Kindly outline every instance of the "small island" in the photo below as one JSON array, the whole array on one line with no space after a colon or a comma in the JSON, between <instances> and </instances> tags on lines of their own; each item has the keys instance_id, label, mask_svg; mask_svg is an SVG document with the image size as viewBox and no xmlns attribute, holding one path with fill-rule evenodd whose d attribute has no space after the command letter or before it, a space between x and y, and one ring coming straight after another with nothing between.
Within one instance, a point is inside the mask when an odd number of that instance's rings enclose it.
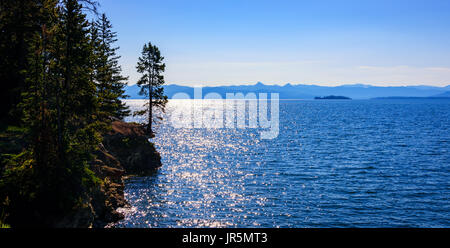
<instances>
[{"instance_id":1,"label":"small island","mask_svg":"<svg viewBox=\"0 0 450 248\"><path fill-rule=\"evenodd\" d=\"M331 96L319 97L315 97L315 100L352 100L351 98L343 96L339 96L329 95Z\"/></svg>"}]
</instances>

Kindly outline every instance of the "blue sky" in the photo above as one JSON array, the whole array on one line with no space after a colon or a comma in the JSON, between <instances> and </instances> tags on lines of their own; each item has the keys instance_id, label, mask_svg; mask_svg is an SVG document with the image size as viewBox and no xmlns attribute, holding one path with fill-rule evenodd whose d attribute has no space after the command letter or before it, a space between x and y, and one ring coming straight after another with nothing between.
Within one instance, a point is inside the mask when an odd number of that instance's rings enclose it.
<instances>
[{"instance_id":1,"label":"blue sky","mask_svg":"<svg viewBox=\"0 0 450 248\"><path fill-rule=\"evenodd\" d=\"M269 84L301 84L336 85L359 83L377 85L428 85L445 86L450 84L450 1L422 0L331 1L243 0L192 0L186 1L164 0L100 0L100 11L107 13L118 34L122 67L125 75L130 76L130 84L135 84L139 76L136 72L135 66L143 45L149 41L161 48L167 65L166 82L170 84L195 85L214 85L253 84L259 81Z\"/></svg>"}]
</instances>

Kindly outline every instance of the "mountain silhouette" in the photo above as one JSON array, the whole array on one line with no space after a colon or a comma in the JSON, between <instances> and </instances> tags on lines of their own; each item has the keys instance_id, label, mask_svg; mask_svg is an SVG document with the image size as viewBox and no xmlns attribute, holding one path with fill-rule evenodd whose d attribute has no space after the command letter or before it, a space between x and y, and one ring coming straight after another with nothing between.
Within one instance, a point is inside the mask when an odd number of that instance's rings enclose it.
<instances>
[{"instance_id":1,"label":"mountain silhouette","mask_svg":"<svg viewBox=\"0 0 450 248\"><path fill-rule=\"evenodd\" d=\"M450 98L450 91L448 91L441 94L435 95L432 97L441 97Z\"/></svg>"},{"instance_id":2,"label":"mountain silhouette","mask_svg":"<svg viewBox=\"0 0 450 248\"><path fill-rule=\"evenodd\" d=\"M217 86L202 88L203 96L210 93L218 93L222 98L226 98L226 93L241 93L245 94L252 93L280 93L280 99L313 99L318 96L337 95L347 96L353 99L367 99L392 96L401 97L429 97L438 96L442 97L449 94L450 90L450 86L443 87L425 86L393 86L385 87L360 84L336 86L333 87L329 86L307 85L298 84L300 85L287 84L283 86L277 85L266 85L260 82L254 85ZM164 85L165 94L171 99L176 93L185 93L193 99L194 93L194 88L189 86L173 85ZM145 97L139 95L139 88L135 85L126 87L126 94L130 96L130 99L144 99Z\"/></svg>"}]
</instances>

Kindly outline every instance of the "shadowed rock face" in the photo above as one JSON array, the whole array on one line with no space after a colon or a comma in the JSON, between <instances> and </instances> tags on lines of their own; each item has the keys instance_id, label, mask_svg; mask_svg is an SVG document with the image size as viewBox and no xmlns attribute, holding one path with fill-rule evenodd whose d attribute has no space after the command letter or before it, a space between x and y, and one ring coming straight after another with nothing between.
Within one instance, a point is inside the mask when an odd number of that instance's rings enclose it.
<instances>
[{"instance_id":1,"label":"shadowed rock face","mask_svg":"<svg viewBox=\"0 0 450 248\"><path fill-rule=\"evenodd\" d=\"M123 218L123 214L116 212L118 208L128 206L124 196L124 176L131 175L148 175L153 173L161 166L160 155L156 150L153 144L149 142L148 138L145 132L145 127L138 124L117 121L112 124L112 129L104 138L103 144L99 144L99 149L96 153L96 158L91 164L91 170L103 181L102 185L89 196L86 197L85 208L81 209L58 224L58 226L65 227L104 227L110 223L116 222Z\"/></svg>"},{"instance_id":2,"label":"shadowed rock face","mask_svg":"<svg viewBox=\"0 0 450 248\"><path fill-rule=\"evenodd\" d=\"M92 167L96 176L100 178L103 182L100 188L94 192L91 198L92 207L94 215L93 227L103 227L109 223L116 222L124 217L123 215L115 210L121 207L125 207L127 203L124 196L124 184L123 177L125 172L119 161L106 150L103 145L100 145L100 149L97 153L97 158L93 163Z\"/></svg>"},{"instance_id":3,"label":"shadowed rock face","mask_svg":"<svg viewBox=\"0 0 450 248\"><path fill-rule=\"evenodd\" d=\"M101 181L103 182L89 194L86 194L81 208L71 214L66 216L61 220L57 221L54 225L55 227L64 228L86 228L91 227L98 228L102 228L111 223L116 222L123 218L123 214L116 212L118 208L128 206L124 196L124 185L123 176L125 175L125 171L119 161L106 150L102 144L99 144L99 150L95 153L96 159L91 163L90 168Z\"/></svg>"},{"instance_id":4,"label":"shadowed rock face","mask_svg":"<svg viewBox=\"0 0 450 248\"><path fill-rule=\"evenodd\" d=\"M156 171L161 165L161 159L160 155L156 150L153 144L149 142L149 138L145 131L145 127L139 124L116 121L112 125L112 131L104 137L104 141L103 143L106 149L112 155L119 160L127 175L147 175Z\"/></svg>"},{"instance_id":5,"label":"shadowed rock face","mask_svg":"<svg viewBox=\"0 0 450 248\"><path fill-rule=\"evenodd\" d=\"M91 191L84 194L78 206L72 211L62 216L48 216L42 226L61 228L86 228L90 227L101 228L118 221L125 216L117 211L117 208L126 207L127 203L124 196L124 177L130 175L148 175L153 173L161 166L160 155L156 150L154 146L149 140L144 127L138 124L117 121L112 124L112 130L105 135L103 143L99 144L98 149L95 153L95 158L90 164L90 168L101 181L98 186L94 187ZM21 130L16 133L11 133L0 136L0 154L18 154L26 144L24 144ZM0 163L0 173L4 166ZM25 225L31 225L34 223L24 223Z\"/></svg>"}]
</instances>

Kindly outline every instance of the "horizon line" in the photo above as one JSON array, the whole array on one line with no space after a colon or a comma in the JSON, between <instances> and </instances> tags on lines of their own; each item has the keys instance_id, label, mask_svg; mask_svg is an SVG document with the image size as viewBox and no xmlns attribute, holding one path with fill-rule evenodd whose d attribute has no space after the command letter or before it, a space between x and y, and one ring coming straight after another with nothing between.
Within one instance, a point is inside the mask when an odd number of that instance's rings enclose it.
<instances>
[{"instance_id":1,"label":"horizon line","mask_svg":"<svg viewBox=\"0 0 450 248\"><path fill-rule=\"evenodd\" d=\"M450 87L450 84L445 86L427 85L423 84L413 85L383 85L381 86L369 84L363 84L357 83L351 84L329 85L322 85L311 83L313 84L303 83L288 83L282 84L278 83L270 84L259 82L255 83L250 83L223 85L214 85L208 86L207 83L202 84L202 83L168 83L163 86L178 86L195 88L198 87L228 87L251 86L255 86L259 85L270 86L277 86L281 87L292 86L311 86L328 87L333 88L347 86L371 87L389 88L392 87L424 87L441 88L445 88ZM135 86L136 83L132 84L127 84L128 87ZM186 84L191 84L187 86Z\"/></svg>"}]
</instances>

